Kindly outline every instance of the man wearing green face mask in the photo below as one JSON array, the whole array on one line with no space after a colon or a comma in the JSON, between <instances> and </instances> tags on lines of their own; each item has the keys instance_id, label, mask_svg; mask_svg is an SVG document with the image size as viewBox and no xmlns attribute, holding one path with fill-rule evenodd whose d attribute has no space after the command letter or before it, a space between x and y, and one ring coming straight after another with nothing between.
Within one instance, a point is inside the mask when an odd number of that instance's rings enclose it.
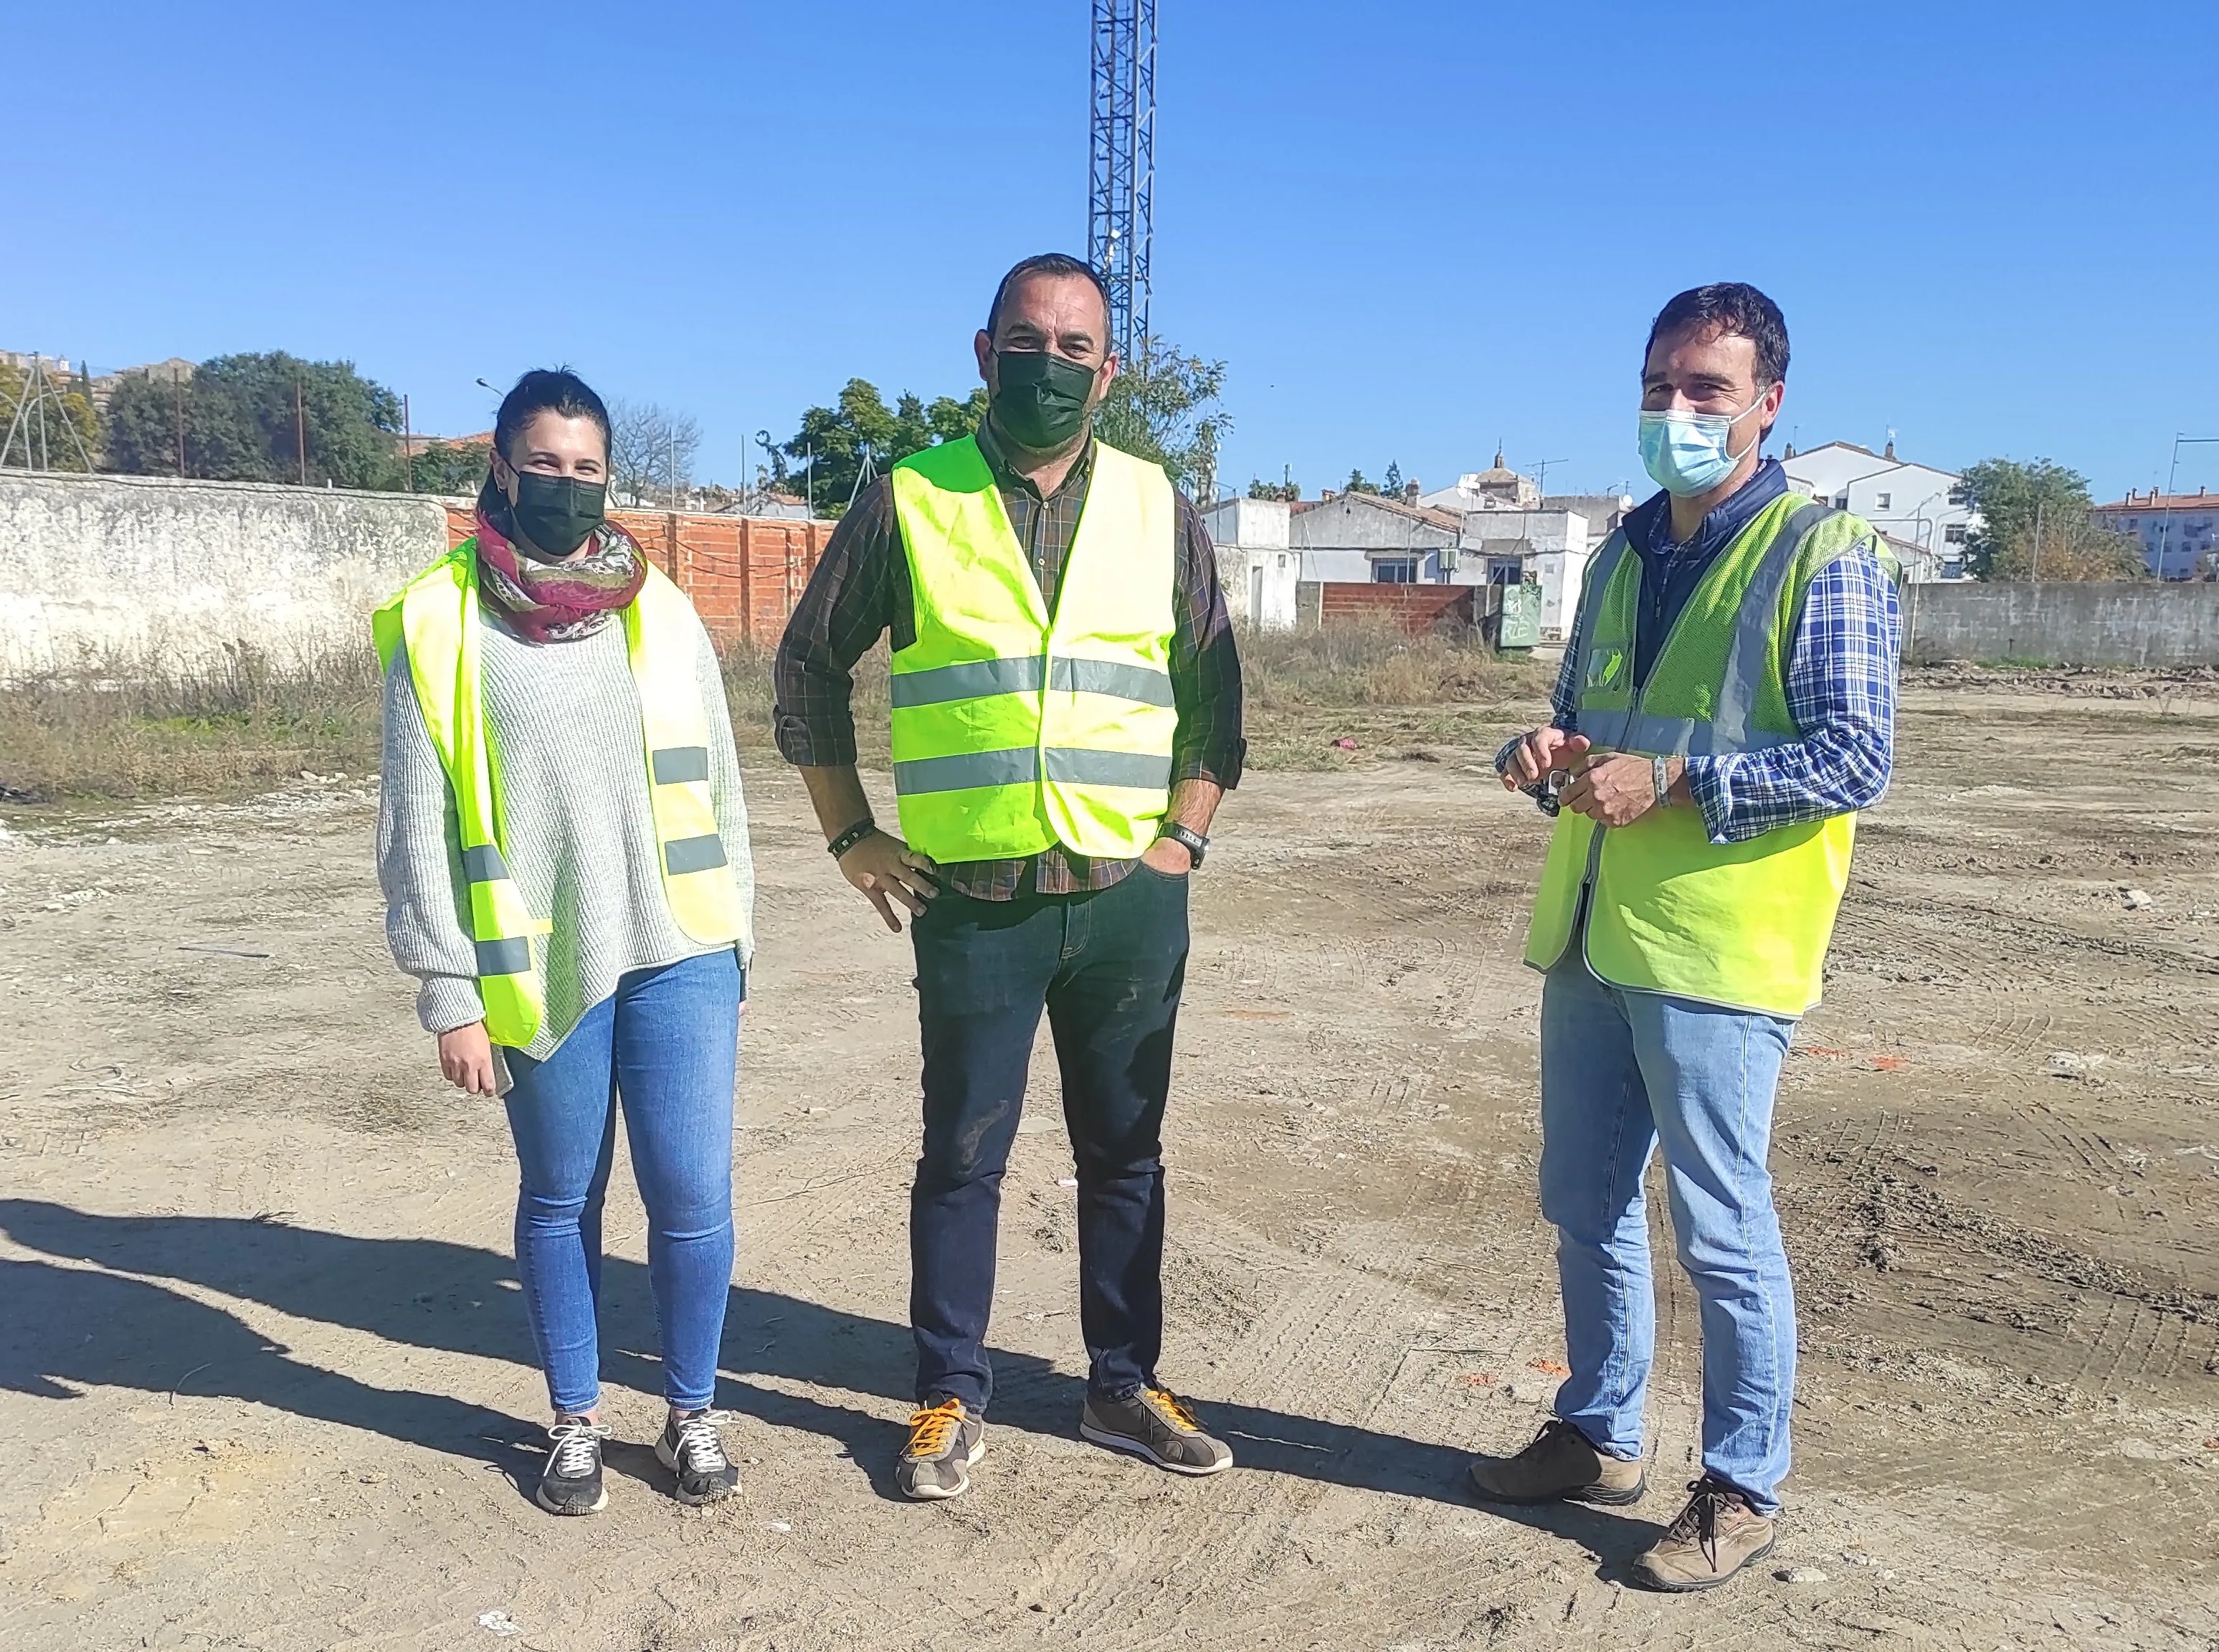
<instances>
[{"instance_id":1,"label":"man wearing green face mask","mask_svg":"<svg viewBox=\"0 0 2219 1652\"><path fill-rule=\"evenodd\" d=\"M1237 783L1243 757L1240 668L1207 531L1159 468L1094 438L1091 416L1118 371L1101 280L1078 259L1048 254L1022 261L1002 282L974 346L991 409L978 434L906 457L844 517L790 623L775 666L780 749L801 771L839 868L894 931L911 915L923 1046L923 1140L911 1202L917 1409L896 1478L904 1495L929 1501L961 1495L981 1455L992 1378L984 1351L993 1285L1000 1183L1016 1133L1040 1017L1051 1020L1076 1168L1081 1327L1091 1361L1081 1434L1186 1475L1219 1473L1233 1457L1159 1377L1165 1195L1160 1138L1188 940L1187 887L1221 792ZM892 748L901 835L879 829L857 773L850 698L855 662L891 632Z\"/></svg>"}]
</instances>

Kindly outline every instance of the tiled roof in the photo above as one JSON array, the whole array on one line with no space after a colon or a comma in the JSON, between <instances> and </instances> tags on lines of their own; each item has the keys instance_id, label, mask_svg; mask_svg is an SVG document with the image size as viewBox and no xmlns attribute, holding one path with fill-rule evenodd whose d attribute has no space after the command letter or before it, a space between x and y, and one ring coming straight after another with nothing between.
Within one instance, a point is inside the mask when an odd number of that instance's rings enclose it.
<instances>
[{"instance_id":1,"label":"tiled roof","mask_svg":"<svg viewBox=\"0 0 2219 1652\"><path fill-rule=\"evenodd\" d=\"M2096 511L2107 512L2195 511L2219 510L2219 495L2203 490L2192 494L2160 495L2154 489L2148 494L2129 494L2124 501L2098 505Z\"/></svg>"}]
</instances>

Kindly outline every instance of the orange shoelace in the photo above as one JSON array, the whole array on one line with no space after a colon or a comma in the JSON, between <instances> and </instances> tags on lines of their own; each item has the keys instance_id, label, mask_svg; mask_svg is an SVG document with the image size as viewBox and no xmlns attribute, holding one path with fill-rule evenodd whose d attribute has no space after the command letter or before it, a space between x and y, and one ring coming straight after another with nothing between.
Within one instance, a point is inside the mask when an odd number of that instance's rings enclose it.
<instances>
[{"instance_id":1,"label":"orange shoelace","mask_svg":"<svg viewBox=\"0 0 2219 1652\"><path fill-rule=\"evenodd\" d=\"M1178 1425L1188 1432L1200 1433L1201 1428L1197 1419L1184 1401L1168 1389L1155 1388L1146 1391L1158 1403Z\"/></svg>"},{"instance_id":2,"label":"orange shoelace","mask_svg":"<svg viewBox=\"0 0 2219 1652\"><path fill-rule=\"evenodd\" d=\"M915 1459L927 1459L939 1456L948 1448L950 1438L964 1420L965 1414L960 1401L951 1398L938 1406L915 1411L908 1420L911 1434L904 1455Z\"/></svg>"}]
</instances>

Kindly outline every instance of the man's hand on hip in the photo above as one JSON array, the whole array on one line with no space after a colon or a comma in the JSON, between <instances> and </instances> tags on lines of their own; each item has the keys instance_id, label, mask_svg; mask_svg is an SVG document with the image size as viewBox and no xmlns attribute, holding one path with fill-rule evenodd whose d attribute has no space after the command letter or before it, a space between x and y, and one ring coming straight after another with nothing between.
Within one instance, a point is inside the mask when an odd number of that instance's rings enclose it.
<instances>
[{"instance_id":1,"label":"man's hand on hip","mask_svg":"<svg viewBox=\"0 0 2219 1652\"><path fill-rule=\"evenodd\" d=\"M838 863L841 872L875 907L889 929L898 934L903 927L893 908L898 902L913 916L920 916L939 891L935 879L937 869L929 857L909 848L902 840L882 831L873 831L842 854Z\"/></svg>"},{"instance_id":2,"label":"man's hand on hip","mask_svg":"<svg viewBox=\"0 0 2219 1652\"><path fill-rule=\"evenodd\" d=\"M1185 876L1192 868L1192 854L1184 845L1172 838L1159 836L1142 855L1143 863L1159 873L1173 877Z\"/></svg>"}]
</instances>

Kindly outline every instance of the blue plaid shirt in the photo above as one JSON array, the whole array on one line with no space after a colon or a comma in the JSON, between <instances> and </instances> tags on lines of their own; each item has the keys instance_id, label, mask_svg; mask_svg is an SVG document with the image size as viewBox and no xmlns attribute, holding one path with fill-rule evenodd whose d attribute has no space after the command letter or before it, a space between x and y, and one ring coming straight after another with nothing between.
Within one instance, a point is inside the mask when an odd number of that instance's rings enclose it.
<instances>
[{"instance_id":1,"label":"blue plaid shirt","mask_svg":"<svg viewBox=\"0 0 2219 1652\"><path fill-rule=\"evenodd\" d=\"M1723 845L1749 840L1773 829L1867 809L1881 798L1890 777L1901 622L1897 589L1869 544L1861 543L1822 570L1812 581L1793 648L1786 687L1787 705L1802 733L1797 741L1757 751L1687 759L1687 779L1712 842ZM1577 684L1574 680L1585 604L1567 637L1564 662L1552 693L1553 725L1568 732L1576 731ZM1524 737L1507 742L1495 761L1500 772Z\"/></svg>"}]
</instances>

